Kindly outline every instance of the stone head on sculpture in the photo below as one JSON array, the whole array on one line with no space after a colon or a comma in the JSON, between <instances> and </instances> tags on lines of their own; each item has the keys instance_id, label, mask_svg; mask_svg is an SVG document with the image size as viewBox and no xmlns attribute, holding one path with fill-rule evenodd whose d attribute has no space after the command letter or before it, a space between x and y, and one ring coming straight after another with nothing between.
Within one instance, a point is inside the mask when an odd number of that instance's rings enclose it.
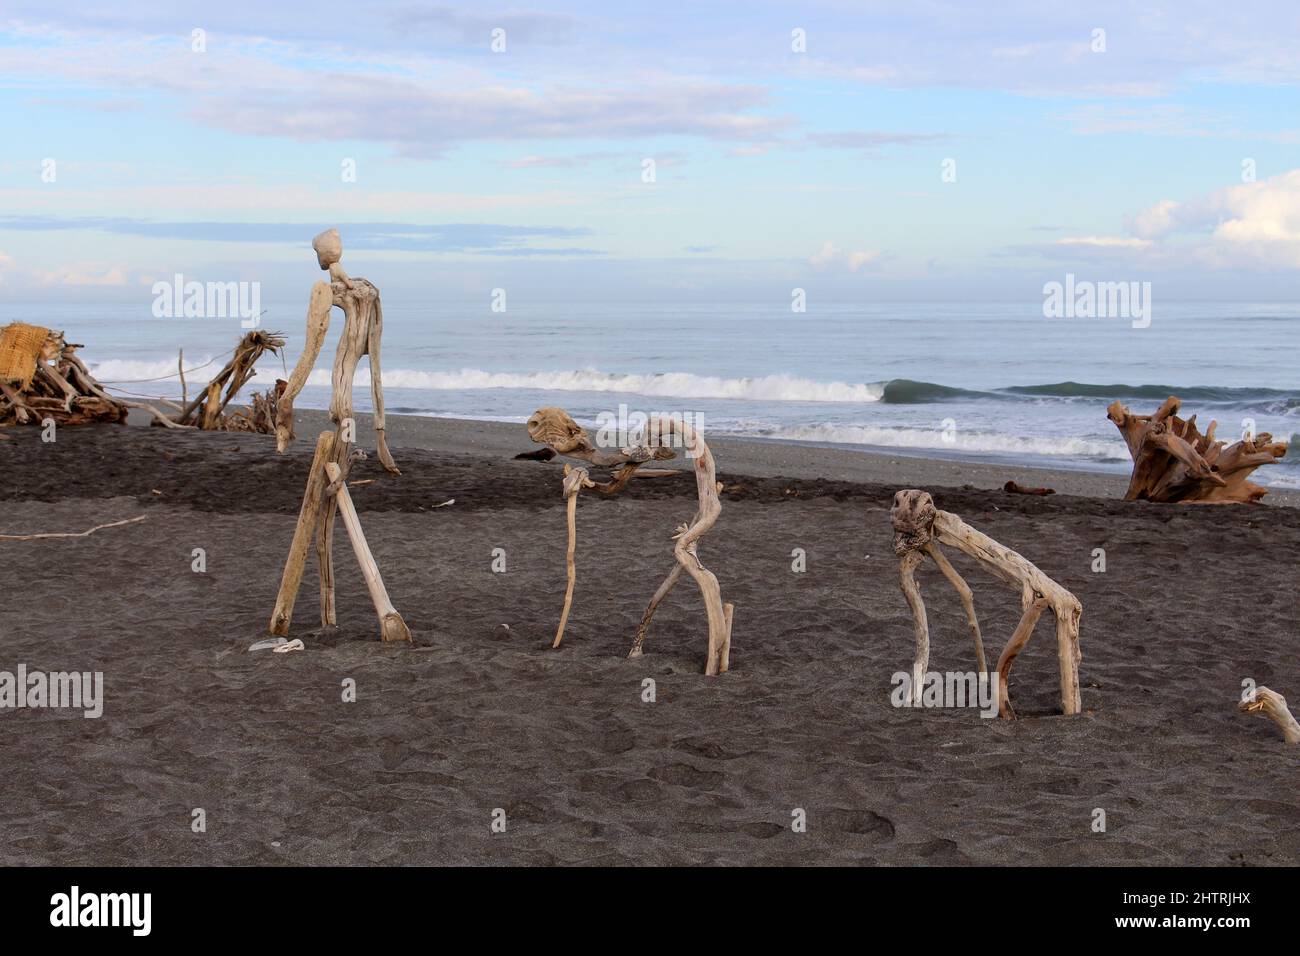
<instances>
[{"instance_id":1,"label":"stone head on sculpture","mask_svg":"<svg viewBox=\"0 0 1300 956\"><path fill-rule=\"evenodd\" d=\"M318 261L321 269L327 271L331 266L340 262L342 254L342 246L340 234L337 229L329 229L320 233L313 239L312 246L317 255Z\"/></svg>"},{"instance_id":2,"label":"stone head on sculpture","mask_svg":"<svg viewBox=\"0 0 1300 956\"><path fill-rule=\"evenodd\" d=\"M353 281L341 265L342 249L341 237L337 229L329 229L320 233L313 239L312 246L317 255L318 262L321 269L330 273L332 281L341 281L349 289L355 288Z\"/></svg>"}]
</instances>

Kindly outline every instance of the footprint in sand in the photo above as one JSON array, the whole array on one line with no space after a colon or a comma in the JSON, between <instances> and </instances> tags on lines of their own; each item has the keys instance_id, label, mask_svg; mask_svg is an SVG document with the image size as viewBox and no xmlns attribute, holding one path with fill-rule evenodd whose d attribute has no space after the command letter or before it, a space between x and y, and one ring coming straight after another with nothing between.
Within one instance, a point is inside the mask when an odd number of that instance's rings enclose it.
<instances>
[{"instance_id":1,"label":"footprint in sand","mask_svg":"<svg viewBox=\"0 0 1300 956\"><path fill-rule=\"evenodd\" d=\"M650 777L667 783L699 790L715 790L725 781L725 775L718 772L700 770L687 764L672 764L650 771Z\"/></svg>"}]
</instances>

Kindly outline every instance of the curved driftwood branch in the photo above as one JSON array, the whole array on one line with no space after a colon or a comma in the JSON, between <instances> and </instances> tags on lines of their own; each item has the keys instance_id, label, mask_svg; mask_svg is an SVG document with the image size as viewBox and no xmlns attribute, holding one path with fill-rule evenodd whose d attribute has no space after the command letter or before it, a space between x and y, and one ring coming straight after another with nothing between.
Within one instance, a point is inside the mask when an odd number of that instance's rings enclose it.
<instances>
[{"instance_id":1,"label":"curved driftwood branch","mask_svg":"<svg viewBox=\"0 0 1300 956\"><path fill-rule=\"evenodd\" d=\"M1241 712L1258 714L1272 720L1281 730L1287 744L1295 745L1300 743L1300 725L1291 713L1284 697L1276 692L1264 686L1258 686L1255 690L1253 699L1245 699L1239 703L1238 708Z\"/></svg>"},{"instance_id":2,"label":"curved driftwood branch","mask_svg":"<svg viewBox=\"0 0 1300 956\"><path fill-rule=\"evenodd\" d=\"M958 593L963 605L972 634L975 648L978 667L981 674L987 673L987 665L980 627L973 603L973 594L969 586L952 565L937 544L932 541L924 547L925 553L931 557L945 577Z\"/></svg>"},{"instance_id":3,"label":"curved driftwood branch","mask_svg":"<svg viewBox=\"0 0 1300 956\"><path fill-rule=\"evenodd\" d=\"M566 464L564 468L564 477L563 489L566 502L567 527L568 533L566 555L566 587L562 612L552 647L557 649L561 643L570 611L576 578L575 552L576 548L576 509L577 497L582 488L593 486L585 469L575 469Z\"/></svg>"},{"instance_id":4,"label":"curved driftwood branch","mask_svg":"<svg viewBox=\"0 0 1300 956\"><path fill-rule=\"evenodd\" d=\"M288 384L279 400L276 415L275 430L278 452L283 453L294 436L293 425L294 401L305 385L318 357L329 326L333 294L330 284L320 281L313 285L310 295L306 321L306 333L303 349L288 380Z\"/></svg>"},{"instance_id":5,"label":"curved driftwood branch","mask_svg":"<svg viewBox=\"0 0 1300 956\"><path fill-rule=\"evenodd\" d=\"M22 541L42 539L65 538L80 538L89 536L100 530L139 522L146 519L146 514L136 517L94 526L86 531L73 533L44 533L22 534L0 534L0 540L7 541Z\"/></svg>"}]
</instances>

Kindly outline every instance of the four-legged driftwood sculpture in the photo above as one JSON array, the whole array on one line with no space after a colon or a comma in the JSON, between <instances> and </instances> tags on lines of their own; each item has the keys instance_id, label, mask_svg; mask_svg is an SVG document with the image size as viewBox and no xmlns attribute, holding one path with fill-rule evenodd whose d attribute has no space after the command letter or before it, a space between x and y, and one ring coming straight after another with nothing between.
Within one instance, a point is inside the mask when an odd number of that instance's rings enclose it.
<instances>
[{"instance_id":1,"label":"four-legged driftwood sculpture","mask_svg":"<svg viewBox=\"0 0 1300 956\"><path fill-rule=\"evenodd\" d=\"M683 447L693 462L697 485L698 507L692 522L679 526L673 540L676 563L649 602L628 657L640 657L646 635L655 611L685 571L699 586L705 605L709 628L705 674L712 676L728 671L733 605L723 602L717 577L703 565L697 553L698 542L715 524L721 509L714 459L703 439L688 422L676 416L652 416L647 423L645 444L613 450L598 449L584 430L562 409L550 407L537 410L526 424L531 438L562 455L584 460L596 466L616 468L610 481L602 483L591 480L586 469L566 467L564 489L568 522L567 579L565 602L553 646L559 647L567 622L575 580L576 500L581 488L588 487L607 495L622 489L644 462L675 457L673 449L662 443Z\"/></svg>"},{"instance_id":2,"label":"four-legged driftwood sculpture","mask_svg":"<svg viewBox=\"0 0 1300 956\"><path fill-rule=\"evenodd\" d=\"M1252 713L1264 716L1273 721L1281 730L1287 744L1295 745L1300 743L1300 725L1291 713L1284 697L1276 692L1264 686L1256 687L1252 697L1246 697L1239 703L1238 708L1242 713Z\"/></svg>"},{"instance_id":3,"label":"four-legged driftwood sculpture","mask_svg":"<svg viewBox=\"0 0 1300 956\"><path fill-rule=\"evenodd\" d=\"M1108 418L1117 426L1124 438L1133 461L1133 469L1125 500L1147 500L1159 502L1206 503L1248 503L1257 501L1267 493L1267 488L1248 481L1249 474L1262 465L1271 464L1286 454L1287 444L1273 441L1269 433L1261 433L1229 445L1214 438L1217 422L1212 421L1204 436L1196 429L1195 415L1185 420L1177 416L1181 401L1175 396L1170 396L1151 417L1134 415L1117 400L1108 407Z\"/></svg>"},{"instance_id":4,"label":"four-legged driftwood sculpture","mask_svg":"<svg viewBox=\"0 0 1300 956\"><path fill-rule=\"evenodd\" d=\"M914 572L928 554L960 595L974 639L977 662L982 675L987 669L981 635L970 589L939 548L944 543L963 552L1000 580L1021 592L1023 616L996 664L1001 689L999 715L1012 720L1015 716L1007 687L1011 665L1028 641L1041 614L1050 607L1056 618L1062 711L1068 715L1080 713L1078 666L1081 657L1078 641L1081 605L1074 595L1050 579L1026 559L973 528L954 515L937 509L930 494L916 489L896 492L891 512L895 552L900 556L901 586L913 614L916 641L911 702L918 705L929 660L929 634L926 613Z\"/></svg>"},{"instance_id":5,"label":"four-legged driftwood sculpture","mask_svg":"<svg viewBox=\"0 0 1300 956\"><path fill-rule=\"evenodd\" d=\"M331 415L337 430L320 432L308 476L306 489L269 628L272 635L287 636L311 540L315 532L320 585L322 627L336 625L333 577L332 541L335 512L340 509L377 613L383 641L411 641L405 622L389 600L345 485L356 435L352 409L352 380L359 356L370 352L379 455L387 470L398 473L384 442L379 360L381 322L377 289L364 279L351 279L340 265L342 246L337 230L327 230L312 241L322 269L329 269L334 283L319 282L313 287L308 316L308 344L277 407L277 435L281 449L292 435L292 399L309 374L327 327L330 302L343 308L346 319L334 367Z\"/></svg>"}]
</instances>

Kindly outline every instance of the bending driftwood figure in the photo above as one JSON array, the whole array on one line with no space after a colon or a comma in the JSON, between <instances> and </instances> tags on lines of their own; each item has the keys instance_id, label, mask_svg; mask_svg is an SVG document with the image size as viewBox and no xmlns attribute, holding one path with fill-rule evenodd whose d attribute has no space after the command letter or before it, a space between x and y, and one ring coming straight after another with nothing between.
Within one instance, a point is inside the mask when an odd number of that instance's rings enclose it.
<instances>
[{"instance_id":1,"label":"bending driftwood figure","mask_svg":"<svg viewBox=\"0 0 1300 956\"><path fill-rule=\"evenodd\" d=\"M977 662L981 674L987 673L983 644L970 589L939 548L940 543L953 546L979 563L985 570L1022 593L1022 618L997 663L1000 690L999 715L1014 720L1008 687L1009 673L1013 662L1028 641L1041 614L1050 607L1056 617L1062 711L1069 716L1081 712L1077 669L1081 658L1078 642L1081 605L1071 593L1058 585L1025 558L964 523L959 517L937 509L930 494L916 489L896 492L891 515L894 532L894 550L900 557L901 586L913 614L916 640L911 703L918 705L929 660L929 633L925 609L914 573L928 554L960 595L974 639Z\"/></svg>"},{"instance_id":2,"label":"bending driftwood figure","mask_svg":"<svg viewBox=\"0 0 1300 956\"><path fill-rule=\"evenodd\" d=\"M621 490L644 462L674 458L675 452L659 442L680 445L694 461L698 500L697 512L690 523L679 526L674 537L674 565L646 608L628 657L640 657L654 612L685 571L699 586L705 605L710 633L704 674L712 676L728 671L733 605L722 601L717 577L702 564L697 553L698 542L713 526L721 511L715 464L707 445L690 424L675 416L652 416L647 423L646 444L607 452L596 448L585 431L562 409L550 407L537 410L526 424L531 438L561 455L581 459L599 467L616 468L610 481L602 483L591 480L586 469L566 466L564 484L568 522L567 579L565 602L553 647L559 647L567 622L575 579L576 497L585 486L607 495Z\"/></svg>"},{"instance_id":3,"label":"bending driftwood figure","mask_svg":"<svg viewBox=\"0 0 1300 956\"><path fill-rule=\"evenodd\" d=\"M357 358L370 349L380 457L389 472L398 473L384 443L382 405L379 390L378 344L380 324L377 289L364 279L351 280L339 265L341 246L337 230L327 230L312 242L322 268L331 270L333 302L344 309L346 321L335 365L330 412L337 429L320 433L309 471L305 493L268 631L275 635L287 636L311 540L315 532L319 575L322 627L335 626L332 537L336 509L341 513L378 616L383 641L411 641L409 629L390 601L347 490L347 475L354 456L355 426L352 409L352 381ZM318 281L311 294L308 345L278 403L277 436L281 449L292 433L292 399L311 370L328 322L330 285Z\"/></svg>"},{"instance_id":4,"label":"bending driftwood figure","mask_svg":"<svg viewBox=\"0 0 1300 956\"><path fill-rule=\"evenodd\" d=\"M332 381L331 419L338 425L351 416L353 380L360 357L369 355L374 424L378 456L385 469L392 474L400 474L386 444L380 353L383 317L378 289L366 279L350 277L341 265L342 245L338 230L330 229L316 236L313 242L320 268L330 273L331 283L319 282L313 287L308 306L306 338L303 351L277 404L276 419L277 448L282 453L293 436L293 402L305 384L315 364L328 329L331 305L339 307L345 314L345 323L333 364Z\"/></svg>"},{"instance_id":5,"label":"bending driftwood figure","mask_svg":"<svg viewBox=\"0 0 1300 956\"><path fill-rule=\"evenodd\" d=\"M1292 715L1283 696L1264 686L1255 687L1253 698L1248 697L1239 702L1238 709L1243 713L1254 713L1268 718L1278 725L1282 732L1286 743L1293 745L1300 744L1300 725Z\"/></svg>"},{"instance_id":6,"label":"bending driftwood figure","mask_svg":"<svg viewBox=\"0 0 1300 956\"><path fill-rule=\"evenodd\" d=\"M1286 454L1287 444L1273 441L1267 432L1228 445L1214 439L1217 422L1212 421L1204 436L1197 431L1194 415L1186 420L1176 416L1181 400L1171 395L1152 416L1134 416L1118 400L1108 407L1108 417L1122 433L1134 464L1125 500L1148 500L1160 502L1207 503L1252 503L1268 493L1265 487L1247 481L1248 476L1260 465L1271 464Z\"/></svg>"}]
</instances>

